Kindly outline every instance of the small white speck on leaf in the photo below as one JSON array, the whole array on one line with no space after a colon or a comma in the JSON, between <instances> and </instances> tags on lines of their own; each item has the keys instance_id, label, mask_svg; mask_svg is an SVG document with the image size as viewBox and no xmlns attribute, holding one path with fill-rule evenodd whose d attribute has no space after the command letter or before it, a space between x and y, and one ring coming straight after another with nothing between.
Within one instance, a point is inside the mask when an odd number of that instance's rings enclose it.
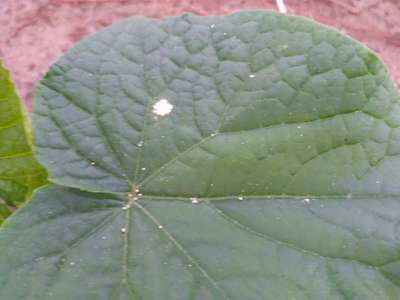
<instances>
[{"instance_id":1,"label":"small white speck on leaf","mask_svg":"<svg viewBox=\"0 0 400 300\"><path fill-rule=\"evenodd\" d=\"M192 264L189 264L186 266L191 267L192 267Z\"/></svg>"},{"instance_id":2,"label":"small white speck on leaf","mask_svg":"<svg viewBox=\"0 0 400 300\"><path fill-rule=\"evenodd\" d=\"M305 198L301 201L308 204L309 202L310 204L311 199L309 198Z\"/></svg>"},{"instance_id":3,"label":"small white speck on leaf","mask_svg":"<svg viewBox=\"0 0 400 300\"><path fill-rule=\"evenodd\" d=\"M217 134L218 133L214 133L210 134L211 137L215 137Z\"/></svg>"},{"instance_id":4,"label":"small white speck on leaf","mask_svg":"<svg viewBox=\"0 0 400 300\"><path fill-rule=\"evenodd\" d=\"M238 200L242 201L244 199L242 198L244 197L240 196L239 195Z\"/></svg>"},{"instance_id":5,"label":"small white speck on leaf","mask_svg":"<svg viewBox=\"0 0 400 300\"><path fill-rule=\"evenodd\" d=\"M198 204L199 202L198 198L193 197L191 198L190 199L192 204Z\"/></svg>"},{"instance_id":6,"label":"small white speck on leaf","mask_svg":"<svg viewBox=\"0 0 400 300\"><path fill-rule=\"evenodd\" d=\"M153 113L157 115L162 116L168 115L172 111L173 107L173 105L166 99L161 99L153 105Z\"/></svg>"},{"instance_id":7,"label":"small white speck on leaf","mask_svg":"<svg viewBox=\"0 0 400 300\"><path fill-rule=\"evenodd\" d=\"M163 226L162 225L158 225L159 230L160 229L163 229Z\"/></svg>"},{"instance_id":8,"label":"small white speck on leaf","mask_svg":"<svg viewBox=\"0 0 400 300\"><path fill-rule=\"evenodd\" d=\"M138 147L142 147L144 143L143 141L139 141L137 144Z\"/></svg>"},{"instance_id":9,"label":"small white speck on leaf","mask_svg":"<svg viewBox=\"0 0 400 300\"><path fill-rule=\"evenodd\" d=\"M142 167L141 170L144 171L147 169L144 167Z\"/></svg>"},{"instance_id":10,"label":"small white speck on leaf","mask_svg":"<svg viewBox=\"0 0 400 300\"><path fill-rule=\"evenodd\" d=\"M128 205L123 206L122 209L123 210L128 210L130 208L130 204L126 204Z\"/></svg>"},{"instance_id":11,"label":"small white speck on leaf","mask_svg":"<svg viewBox=\"0 0 400 300\"><path fill-rule=\"evenodd\" d=\"M297 129L301 129L302 127L301 126L297 126Z\"/></svg>"},{"instance_id":12,"label":"small white speck on leaf","mask_svg":"<svg viewBox=\"0 0 400 300\"><path fill-rule=\"evenodd\" d=\"M380 184L381 182L377 180L378 181L375 181L376 184Z\"/></svg>"},{"instance_id":13,"label":"small white speck on leaf","mask_svg":"<svg viewBox=\"0 0 400 300\"><path fill-rule=\"evenodd\" d=\"M75 265L75 262L70 262L70 265L73 266Z\"/></svg>"},{"instance_id":14,"label":"small white speck on leaf","mask_svg":"<svg viewBox=\"0 0 400 300\"><path fill-rule=\"evenodd\" d=\"M94 165L95 165L95 161L94 163L93 161L89 164Z\"/></svg>"},{"instance_id":15,"label":"small white speck on leaf","mask_svg":"<svg viewBox=\"0 0 400 300\"><path fill-rule=\"evenodd\" d=\"M121 228L121 233L126 233L126 228Z\"/></svg>"},{"instance_id":16,"label":"small white speck on leaf","mask_svg":"<svg viewBox=\"0 0 400 300\"><path fill-rule=\"evenodd\" d=\"M249 78L255 78L257 76L255 74L251 74L250 73Z\"/></svg>"},{"instance_id":17,"label":"small white speck on leaf","mask_svg":"<svg viewBox=\"0 0 400 300\"><path fill-rule=\"evenodd\" d=\"M215 24L211 24L210 27L213 28L215 27Z\"/></svg>"}]
</instances>

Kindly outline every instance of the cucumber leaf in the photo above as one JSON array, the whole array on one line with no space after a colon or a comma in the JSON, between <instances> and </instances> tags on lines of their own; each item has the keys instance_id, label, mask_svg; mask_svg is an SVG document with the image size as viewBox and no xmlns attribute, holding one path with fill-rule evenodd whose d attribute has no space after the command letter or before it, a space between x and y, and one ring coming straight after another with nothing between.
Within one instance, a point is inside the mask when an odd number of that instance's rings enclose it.
<instances>
[{"instance_id":1,"label":"cucumber leaf","mask_svg":"<svg viewBox=\"0 0 400 300\"><path fill-rule=\"evenodd\" d=\"M0 224L22 203L29 197L34 189L42 185L46 182L47 174L44 168L37 162L32 153L32 148L29 140L28 117L24 111L23 105L17 95L8 71L0 64Z\"/></svg>"},{"instance_id":2,"label":"cucumber leaf","mask_svg":"<svg viewBox=\"0 0 400 300\"><path fill-rule=\"evenodd\" d=\"M385 68L376 55L355 41L336 31L299 17L290 17L266 11L250 11L221 17L184 15L157 20L135 17L119 22L81 42L54 64L38 88L34 112L35 150L41 163L47 167L52 184L35 192L33 199L4 224L0 232L0 298L12 300L124 299L216 299L398 299L400 294L399 228L400 220L400 97Z\"/></svg>"}]
</instances>

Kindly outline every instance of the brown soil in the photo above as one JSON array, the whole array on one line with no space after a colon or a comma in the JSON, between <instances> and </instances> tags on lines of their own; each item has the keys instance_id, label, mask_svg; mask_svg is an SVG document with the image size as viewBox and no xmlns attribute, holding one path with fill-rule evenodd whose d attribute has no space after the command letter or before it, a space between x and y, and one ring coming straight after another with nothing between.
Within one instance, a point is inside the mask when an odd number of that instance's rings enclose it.
<instances>
[{"instance_id":1,"label":"brown soil","mask_svg":"<svg viewBox=\"0 0 400 300\"><path fill-rule=\"evenodd\" d=\"M129 0L0 0L0 58L11 71L21 94L29 108L32 104L33 92L36 84L54 61L76 42L83 37L94 32L118 19L134 15L143 15L153 17L159 17L178 14L185 11L201 15L212 14L225 14L244 9L265 8L278 9L274 0ZM388 66L394 79L400 84L400 17L400 1L396 0L284 0L289 14L303 15L314 19L322 23L334 26L340 30L363 42L372 49L378 52Z\"/></svg>"}]
</instances>

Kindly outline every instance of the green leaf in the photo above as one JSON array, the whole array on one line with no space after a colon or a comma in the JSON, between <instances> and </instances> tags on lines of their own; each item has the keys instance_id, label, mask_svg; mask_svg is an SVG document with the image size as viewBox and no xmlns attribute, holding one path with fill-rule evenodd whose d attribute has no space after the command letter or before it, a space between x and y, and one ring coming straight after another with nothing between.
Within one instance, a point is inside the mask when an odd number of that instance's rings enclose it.
<instances>
[{"instance_id":1,"label":"green leaf","mask_svg":"<svg viewBox=\"0 0 400 300\"><path fill-rule=\"evenodd\" d=\"M29 203L5 223L0 232L0 298L9 300L130 299L156 300L161 299L232 300L255 299L398 299L400 294L400 184L400 97L382 63L369 50L342 34L304 19L262 11L253 11L218 17L179 16L160 20L133 18L117 23L78 44L54 65L39 86L34 111L35 149L41 162L48 168L53 185L40 189Z\"/></svg>"},{"instance_id":2,"label":"green leaf","mask_svg":"<svg viewBox=\"0 0 400 300\"><path fill-rule=\"evenodd\" d=\"M46 182L47 175L45 170L41 167L33 156L29 138L29 131L27 127L28 118L18 97L8 71L0 64L0 224L24 201L29 197L34 189L42 185Z\"/></svg>"}]
</instances>

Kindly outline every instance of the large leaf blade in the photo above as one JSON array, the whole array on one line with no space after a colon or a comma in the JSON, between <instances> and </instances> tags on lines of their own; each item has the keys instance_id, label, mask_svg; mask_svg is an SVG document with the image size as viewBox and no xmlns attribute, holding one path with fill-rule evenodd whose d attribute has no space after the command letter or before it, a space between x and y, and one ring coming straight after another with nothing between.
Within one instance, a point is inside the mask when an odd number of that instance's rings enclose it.
<instances>
[{"instance_id":1,"label":"large leaf blade","mask_svg":"<svg viewBox=\"0 0 400 300\"><path fill-rule=\"evenodd\" d=\"M7 222L0 236L0 245L9 245L0 249L0 272L9 276L0 276L0 295L7 299L239 299L342 299L350 297L366 299L396 299L400 291L396 282L399 278L391 269L394 264L398 264L398 226L400 218L399 202L397 198L378 199L360 198L351 200L329 197L307 201L300 198L288 197L264 199L259 197L204 199L199 203L192 203L186 199L169 199L145 196L126 210L126 200L116 195L91 193L65 188L49 186L38 191L32 201ZM23 285L18 279L25 278Z\"/></svg>"},{"instance_id":2,"label":"large leaf blade","mask_svg":"<svg viewBox=\"0 0 400 300\"><path fill-rule=\"evenodd\" d=\"M168 187L177 185L162 180L169 167L177 183L184 179L204 185L200 190L190 190L193 184L182 184L184 194L223 195L225 186L209 176L211 171L230 187L236 186L244 194L345 194L352 191L398 193L397 184L384 182L374 187L371 183L394 177L392 165L398 163L398 127L400 123L398 95L383 64L366 48L333 30L319 27L301 18L280 16L273 13L249 12L223 17L198 17L189 15L161 20L138 18L121 22L80 43L53 67L40 85L34 118L37 128L37 152L42 163L48 168L53 180L59 183L91 190L127 192L151 178L158 189L148 185L142 187L152 193L168 193ZM231 182L234 177L254 184L260 177L258 170L272 170L259 185L265 188L246 187L243 183ZM172 104L172 111L165 115L156 114L155 105L165 100ZM192 169L183 158L193 162L191 155L208 163L200 172L197 161ZM355 188L339 182L337 187L330 185L337 177L354 182ZM285 186L298 172L301 179L296 188ZM322 166L326 169L325 176L315 175ZM233 159L226 163L218 155ZM248 177L243 176L250 170L256 171ZM201 146L215 143L212 149ZM214 188L207 186L212 178ZM159 178L152 177L161 169ZM235 171L243 175L229 176ZM304 172L304 163L311 167ZM264 181L271 181L269 190Z\"/></svg>"},{"instance_id":3,"label":"large leaf blade","mask_svg":"<svg viewBox=\"0 0 400 300\"><path fill-rule=\"evenodd\" d=\"M373 53L347 37L304 19L260 11L240 13L222 17L199 17L187 15L159 20L135 18L121 22L80 43L52 67L39 87L35 108L36 150L40 160L49 170L51 180L64 187L49 186L36 193L34 200L6 223L0 235L0 295L8 299L310 299L397 299L400 292L398 255L399 193L399 96L385 68ZM21 289L16 281L26 283Z\"/></svg>"}]
</instances>

